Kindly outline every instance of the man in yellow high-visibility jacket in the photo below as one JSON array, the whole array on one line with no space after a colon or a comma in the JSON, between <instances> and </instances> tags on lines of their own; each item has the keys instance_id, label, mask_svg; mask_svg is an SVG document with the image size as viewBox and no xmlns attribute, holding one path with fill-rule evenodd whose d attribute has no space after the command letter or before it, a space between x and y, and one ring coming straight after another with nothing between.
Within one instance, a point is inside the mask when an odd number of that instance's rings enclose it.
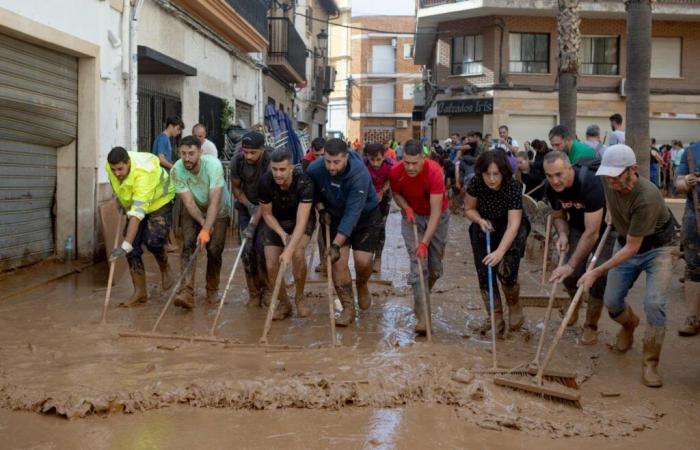
<instances>
[{"instance_id":1,"label":"man in yellow high-visibility jacket","mask_svg":"<svg viewBox=\"0 0 700 450\"><path fill-rule=\"evenodd\" d=\"M109 152L105 167L113 190L121 206L125 210L128 220L123 243L112 251L109 262L126 255L134 287L134 294L122 306L130 307L147 301L146 277L142 257L143 252L142 243L153 254L159 266L161 273L162 288L167 291L173 283L166 252L166 246L172 222L172 208L174 196L174 187L167 172L160 165L159 158L151 153L139 152L127 152L123 147L115 147Z\"/></svg>"}]
</instances>

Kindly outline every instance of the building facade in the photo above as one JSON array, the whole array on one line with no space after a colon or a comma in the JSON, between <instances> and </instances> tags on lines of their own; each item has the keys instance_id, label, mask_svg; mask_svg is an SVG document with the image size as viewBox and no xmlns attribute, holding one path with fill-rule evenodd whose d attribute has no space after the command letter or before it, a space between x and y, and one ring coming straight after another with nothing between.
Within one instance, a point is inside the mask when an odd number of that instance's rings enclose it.
<instances>
[{"instance_id":1,"label":"building facade","mask_svg":"<svg viewBox=\"0 0 700 450\"><path fill-rule=\"evenodd\" d=\"M348 0L338 0L339 12L338 16L330 22L329 43L329 64L334 67L336 74L334 89L329 97L328 112L328 135L348 137L348 81L351 71L351 16L351 8Z\"/></svg>"},{"instance_id":2,"label":"building facade","mask_svg":"<svg viewBox=\"0 0 700 450\"><path fill-rule=\"evenodd\" d=\"M232 119L250 123L261 121L263 105L262 70L267 43L269 0L72 0L68 2L24 2L0 0L0 52L3 68L0 79L0 179L0 270L26 265L62 252L68 235L75 241L76 257L95 259L102 245L98 206L113 196L104 167L108 151L115 146L125 146L131 150L150 151L153 138L162 131L166 116L182 116L188 135L195 122L207 124L211 140L223 146L222 114L226 109ZM135 50L138 103L129 101L130 47ZM131 129L130 108L138 108L136 126ZM130 148L129 141L137 141L136 148ZM136 10L138 21L131 21Z\"/></svg>"},{"instance_id":3,"label":"building facade","mask_svg":"<svg viewBox=\"0 0 700 450\"><path fill-rule=\"evenodd\" d=\"M414 64L413 55L415 16L362 16L352 18L352 26L363 30L353 29L351 37L351 72L349 77L348 98L348 139L358 139L362 142L386 142L392 139L403 142L420 134L419 124L412 121L413 102L416 85L421 83L420 67ZM381 32L365 31L367 30L382 30ZM395 30L388 33L383 30Z\"/></svg>"},{"instance_id":4,"label":"building facade","mask_svg":"<svg viewBox=\"0 0 700 450\"><path fill-rule=\"evenodd\" d=\"M499 124L509 125L510 136L521 142L547 138L549 129L558 122L556 1L526 0L515 2L504 0L469 0L458 2L450 0L419 0L415 62L424 66L425 103L418 106L424 133L435 138L446 138L450 133L477 130L496 136ZM653 5L650 131L660 144L678 138L685 142L700 139L700 72L697 67L700 53L700 3L683 0L660 0ZM615 112L625 115L626 39L626 12L622 1L582 1L580 7L582 43L578 85L577 135L583 138L587 124L598 124L603 132L610 129L608 117Z\"/></svg>"}]
</instances>

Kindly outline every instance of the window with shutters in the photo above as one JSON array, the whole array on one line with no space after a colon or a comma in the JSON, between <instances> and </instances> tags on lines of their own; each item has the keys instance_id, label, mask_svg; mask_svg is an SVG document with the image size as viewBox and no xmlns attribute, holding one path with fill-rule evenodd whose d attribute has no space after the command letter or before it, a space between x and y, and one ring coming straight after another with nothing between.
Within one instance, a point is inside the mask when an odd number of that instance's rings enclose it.
<instances>
[{"instance_id":1,"label":"window with shutters","mask_svg":"<svg viewBox=\"0 0 700 450\"><path fill-rule=\"evenodd\" d=\"M509 71L516 73L549 73L549 34L543 33L509 33L509 40L510 53L509 60Z\"/></svg>"},{"instance_id":2,"label":"window with shutters","mask_svg":"<svg viewBox=\"0 0 700 450\"><path fill-rule=\"evenodd\" d=\"M681 58L682 42L681 38L665 37L652 37L651 66L651 78L681 78Z\"/></svg>"},{"instance_id":3,"label":"window with shutters","mask_svg":"<svg viewBox=\"0 0 700 450\"><path fill-rule=\"evenodd\" d=\"M583 36L581 44L581 54L580 73L587 75L619 75L619 37L613 36Z\"/></svg>"},{"instance_id":4,"label":"window with shutters","mask_svg":"<svg viewBox=\"0 0 700 450\"><path fill-rule=\"evenodd\" d=\"M478 75L482 74L483 52L483 35L476 35L472 36L463 36L452 38L451 55L451 75Z\"/></svg>"}]
</instances>

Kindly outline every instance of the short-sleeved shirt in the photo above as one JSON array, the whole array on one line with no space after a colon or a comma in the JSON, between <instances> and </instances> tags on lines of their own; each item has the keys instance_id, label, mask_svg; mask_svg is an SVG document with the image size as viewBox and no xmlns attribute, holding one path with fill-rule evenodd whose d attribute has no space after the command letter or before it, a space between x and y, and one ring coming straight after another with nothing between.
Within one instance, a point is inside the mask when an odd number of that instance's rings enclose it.
<instances>
[{"instance_id":1,"label":"short-sleeved shirt","mask_svg":"<svg viewBox=\"0 0 700 450\"><path fill-rule=\"evenodd\" d=\"M170 139L167 134L163 132L154 140L152 148L152 153L157 156L163 154L165 158L168 162L172 162L172 147Z\"/></svg>"},{"instance_id":2,"label":"short-sleeved shirt","mask_svg":"<svg viewBox=\"0 0 700 450\"><path fill-rule=\"evenodd\" d=\"M636 184L630 193L622 194L604 185L606 201L615 229L621 237L629 236L640 237L650 236L662 232L670 217L670 213L658 188L646 178L639 177Z\"/></svg>"},{"instance_id":3,"label":"short-sleeved shirt","mask_svg":"<svg viewBox=\"0 0 700 450\"><path fill-rule=\"evenodd\" d=\"M574 181L571 187L565 189L561 192L557 192L547 184L546 187L546 195L553 210L557 211L562 210L568 215L568 222L571 228L574 228L582 232L585 230L585 213L592 213L605 208L605 196L601 179L595 175L595 170L576 166L572 168L575 172Z\"/></svg>"},{"instance_id":4,"label":"short-sleeved shirt","mask_svg":"<svg viewBox=\"0 0 700 450\"><path fill-rule=\"evenodd\" d=\"M509 210L522 210L522 185L516 180L512 178L504 181L500 189L495 191L488 187L484 181L482 175L476 175L469 181L466 191L468 195L477 199L477 210L482 218L492 222L503 221L507 221Z\"/></svg>"},{"instance_id":5,"label":"short-sleeved shirt","mask_svg":"<svg viewBox=\"0 0 700 450\"><path fill-rule=\"evenodd\" d=\"M625 136L625 132L621 130L616 130L611 132L608 136L608 140L607 145L610 146L618 144L625 144L626 137Z\"/></svg>"},{"instance_id":6,"label":"short-sleeved shirt","mask_svg":"<svg viewBox=\"0 0 700 450\"><path fill-rule=\"evenodd\" d=\"M296 221L297 210L300 203L313 203L314 189L312 180L298 166L293 169L292 182L289 188L285 190L280 187L275 181L271 171L268 170L261 178L259 184L258 193L259 203L264 204L272 204L273 216L279 221Z\"/></svg>"},{"instance_id":7,"label":"short-sleeved shirt","mask_svg":"<svg viewBox=\"0 0 700 450\"><path fill-rule=\"evenodd\" d=\"M263 174L268 170L269 164L269 156L268 152L264 151L257 163L252 165L246 162L244 152L237 153L231 163L231 171L230 175L233 180L240 180L241 184L241 189L248 200L253 204L258 204L258 190L259 182Z\"/></svg>"},{"instance_id":8,"label":"short-sleeved shirt","mask_svg":"<svg viewBox=\"0 0 700 450\"><path fill-rule=\"evenodd\" d=\"M695 167L693 172L696 173L700 172L700 142L694 144L686 149L683 153L683 156L680 160L676 174L678 176L684 176L689 174L689 163L687 157L687 152L692 152L692 157ZM694 210L692 196L692 190L687 193L686 209L692 212ZM700 184L696 184L696 189L700 196Z\"/></svg>"},{"instance_id":9,"label":"short-sleeved shirt","mask_svg":"<svg viewBox=\"0 0 700 450\"><path fill-rule=\"evenodd\" d=\"M365 165L366 165L371 177L375 192L379 192L383 187L386 182L389 178L391 170L394 165L393 159L385 158L382 163L378 169L375 169L371 164L367 158L364 158Z\"/></svg>"},{"instance_id":10,"label":"short-sleeved shirt","mask_svg":"<svg viewBox=\"0 0 700 450\"><path fill-rule=\"evenodd\" d=\"M579 159L584 158L596 158L596 152L592 148L585 144L577 140L573 140L571 148L568 154L569 159L571 164L575 164Z\"/></svg>"},{"instance_id":11,"label":"short-sleeved shirt","mask_svg":"<svg viewBox=\"0 0 700 450\"><path fill-rule=\"evenodd\" d=\"M181 194L187 192L191 192L195 203L200 210L205 213L209 205L209 194L211 189L218 187L223 188L218 211L217 218L221 218L229 216L231 211L231 198L227 184L225 181L223 169L221 162L216 158L209 155L202 155L200 159L200 169L196 174L186 169L182 160L178 160L173 166L170 175L173 181L176 194Z\"/></svg>"},{"instance_id":12,"label":"short-sleeved shirt","mask_svg":"<svg viewBox=\"0 0 700 450\"><path fill-rule=\"evenodd\" d=\"M425 159L421 172L415 177L410 177L406 172L403 161L396 164L392 169L390 175L390 184L393 192L400 195L405 198L411 208L418 214L423 216L427 216L431 214L430 201L430 195L442 195L442 199L441 212L447 210L448 204L445 192L444 175L441 166L436 162L429 159Z\"/></svg>"},{"instance_id":13,"label":"short-sleeved shirt","mask_svg":"<svg viewBox=\"0 0 700 450\"><path fill-rule=\"evenodd\" d=\"M207 139L206 138L204 142L201 146L201 147L203 154L213 156L213 157L218 159L218 151L215 144L211 141Z\"/></svg>"}]
</instances>

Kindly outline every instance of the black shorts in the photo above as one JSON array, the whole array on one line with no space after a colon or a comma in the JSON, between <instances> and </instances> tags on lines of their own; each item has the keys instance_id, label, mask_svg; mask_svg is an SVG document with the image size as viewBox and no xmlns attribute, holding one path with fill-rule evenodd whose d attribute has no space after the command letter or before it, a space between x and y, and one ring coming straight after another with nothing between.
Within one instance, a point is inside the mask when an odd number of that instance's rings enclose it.
<instances>
[{"instance_id":1,"label":"black shorts","mask_svg":"<svg viewBox=\"0 0 700 450\"><path fill-rule=\"evenodd\" d=\"M377 206L371 211L361 215L352 233L348 238L343 246L349 246L354 250L372 253L376 251L381 237L382 221L382 214ZM341 218L333 216L330 227L331 243L337 233L337 228Z\"/></svg>"},{"instance_id":2,"label":"black shorts","mask_svg":"<svg viewBox=\"0 0 700 450\"><path fill-rule=\"evenodd\" d=\"M269 246L284 247L281 237L278 234L265 224L264 223L263 234L263 246ZM312 210L305 229L305 234L310 237L312 236L315 229L316 222L315 211ZM285 232L290 235L293 233L296 222L294 221L279 221L280 225Z\"/></svg>"}]
</instances>

